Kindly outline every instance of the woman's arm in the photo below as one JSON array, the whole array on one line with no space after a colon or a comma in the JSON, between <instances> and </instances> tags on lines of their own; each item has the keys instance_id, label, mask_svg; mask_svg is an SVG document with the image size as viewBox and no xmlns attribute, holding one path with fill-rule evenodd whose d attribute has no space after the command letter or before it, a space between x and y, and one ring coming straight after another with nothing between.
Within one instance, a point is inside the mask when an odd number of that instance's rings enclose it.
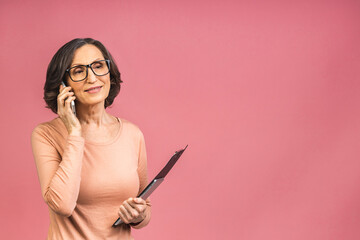
<instances>
[{"instance_id":1,"label":"woman's arm","mask_svg":"<svg viewBox=\"0 0 360 240\"><path fill-rule=\"evenodd\" d=\"M64 146L63 156L61 156L52 143L52 139L48 135L43 126L40 125L33 130L31 140L34 158L36 163L43 198L50 208L56 213L67 217L71 215L75 207L79 192L81 176L81 172L84 144L84 140L82 137L69 135Z\"/></svg>"}]
</instances>

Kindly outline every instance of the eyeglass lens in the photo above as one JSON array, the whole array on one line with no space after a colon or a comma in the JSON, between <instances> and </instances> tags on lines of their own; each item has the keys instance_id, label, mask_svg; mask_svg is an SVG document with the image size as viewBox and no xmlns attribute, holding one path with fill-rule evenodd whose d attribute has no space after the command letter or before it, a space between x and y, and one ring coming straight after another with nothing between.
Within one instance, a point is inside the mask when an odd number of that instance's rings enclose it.
<instances>
[{"instance_id":1,"label":"eyeglass lens","mask_svg":"<svg viewBox=\"0 0 360 240\"><path fill-rule=\"evenodd\" d=\"M89 67L82 65L78 66L76 66L70 69L69 74L70 72L70 76L73 81L79 81L84 80L87 76L87 68ZM96 75L100 76L105 75L109 72L109 68L107 63L106 60L100 60L102 61L97 61L91 64L90 67L94 73Z\"/></svg>"}]
</instances>

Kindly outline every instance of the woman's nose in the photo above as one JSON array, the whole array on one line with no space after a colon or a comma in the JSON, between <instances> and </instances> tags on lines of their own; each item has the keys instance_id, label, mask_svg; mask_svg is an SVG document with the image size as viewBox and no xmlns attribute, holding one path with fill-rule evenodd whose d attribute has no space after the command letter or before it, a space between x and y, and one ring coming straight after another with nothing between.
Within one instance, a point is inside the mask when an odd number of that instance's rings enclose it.
<instances>
[{"instance_id":1,"label":"woman's nose","mask_svg":"<svg viewBox=\"0 0 360 240\"><path fill-rule=\"evenodd\" d=\"M90 83L92 83L96 81L96 76L93 72L93 71L90 70L92 69L88 69L88 75L86 80Z\"/></svg>"}]
</instances>

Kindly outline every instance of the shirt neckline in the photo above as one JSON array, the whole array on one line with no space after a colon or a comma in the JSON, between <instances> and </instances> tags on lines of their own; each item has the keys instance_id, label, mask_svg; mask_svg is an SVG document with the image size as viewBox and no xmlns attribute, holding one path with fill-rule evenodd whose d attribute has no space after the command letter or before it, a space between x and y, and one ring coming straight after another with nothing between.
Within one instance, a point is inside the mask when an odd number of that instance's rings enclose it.
<instances>
[{"instance_id":1,"label":"shirt neckline","mask_svg":"<svg viewBox=\"0 0 360 240\"><path fill-rule=\"evenodd\" d=\"M85 139L85 144L96 145L109 145L115 142L119 137L122 130L123 124L120 118L116 117L116 120L117 118L119 124L120 124L118 131L115 137L114 138L109 140L105 142L98 142L90 141Z\"/></svg>"},{"instance_id":2,"label":"shirt neckline","mask_svg":"<svg viewBox=\"0 0 360 240\"><path fill-rule=\"evenodd\" d=\"M114 138L109 140L105 142L98 142L86 140L83 136L82 138L84 139L84 143L86 144L93 145L109 145L113 143L118 139L121 134L123 126L123 122L120 118L116 117L115 117L120 125L120 126L116 135ZM58 119L61 124L62 124L67 134L67 130L64 124L60 118L59 116Z\"/></svg>"}]
</instances>

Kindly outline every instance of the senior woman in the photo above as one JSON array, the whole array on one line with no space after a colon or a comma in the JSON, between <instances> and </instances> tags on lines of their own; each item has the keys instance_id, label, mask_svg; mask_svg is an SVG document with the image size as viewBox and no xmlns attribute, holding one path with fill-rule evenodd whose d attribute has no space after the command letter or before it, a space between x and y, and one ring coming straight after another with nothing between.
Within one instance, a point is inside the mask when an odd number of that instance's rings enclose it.
<instances>
[{"instance_id":1,"label":"senior woman","mask_svg":"<svg viewBox=\"0 0 360 240\"><path fill-rule=\"evenodd\" d=\"M48 239L134 239L131 235L131 228L141 228L147 225L150 219L151 212L150 201L135 197L147 186L147 162L145 144L143 134L137 126L124 119L113 116L106 112L106 108L112 104L120 89L121 80L119 71L111 55L101 42L90 38L75 39L67 43L56 52L48 67L44 89L44 97L47 107L59 116L51 121L39 124L32 132L32 146L43 197L49 208L50 220ZM114 229L112 225L119 216L124 223ZM76 112L72 112L71 101L75 102ZM63 81L67 87L61 86Z\"/></svg>"}]
</instances>

